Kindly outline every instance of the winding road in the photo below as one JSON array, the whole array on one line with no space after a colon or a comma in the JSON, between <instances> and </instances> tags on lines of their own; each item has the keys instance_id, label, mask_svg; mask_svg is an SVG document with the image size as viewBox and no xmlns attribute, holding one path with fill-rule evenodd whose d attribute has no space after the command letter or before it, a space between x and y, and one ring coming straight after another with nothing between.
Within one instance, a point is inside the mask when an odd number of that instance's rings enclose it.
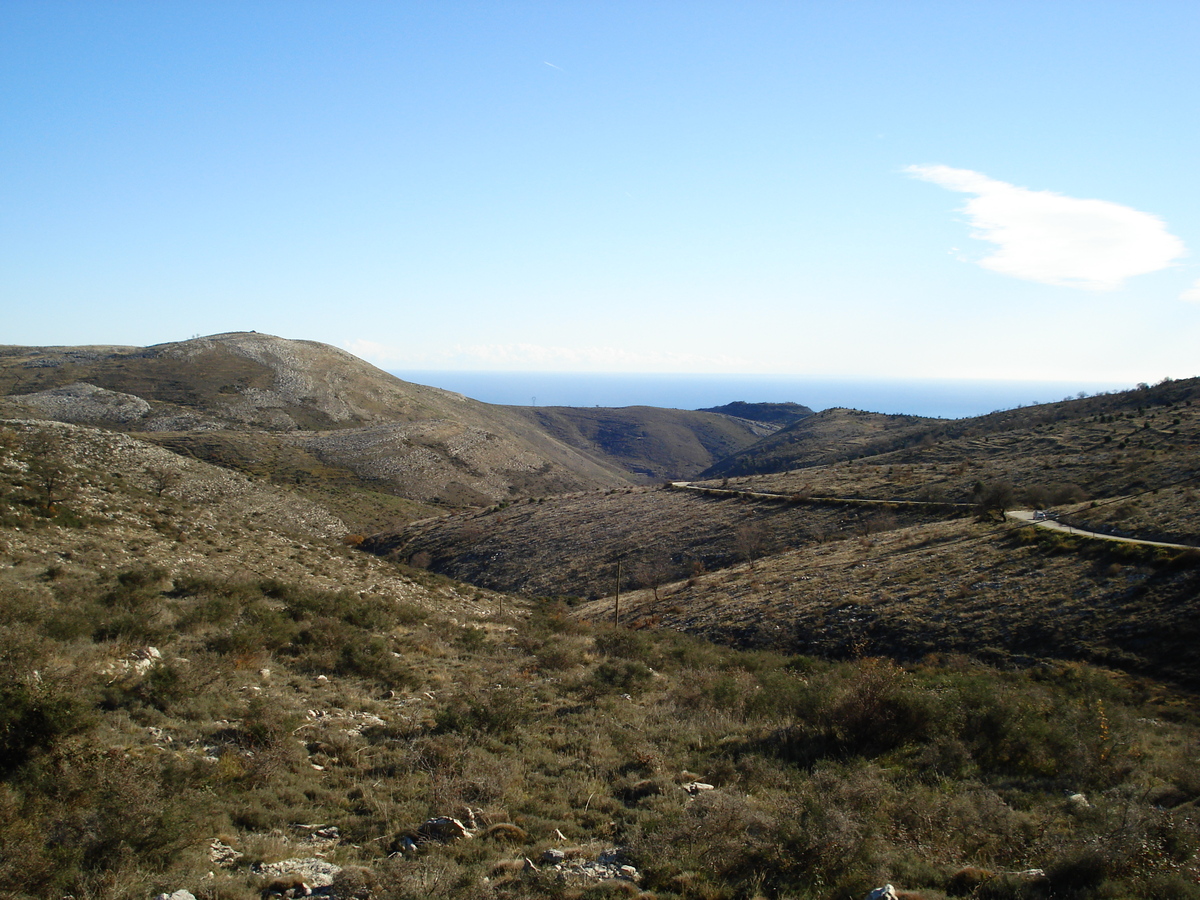
<instances>
[{"instance_id":1,"label":"winding road","mask_svg":"<svg viewBox=\"0 0 1200 900\"><path fill-rule=\"evenodd\" d=\"M1035 519L1035 510L1010 510L1005 513L1007 518L1020 522L1024 525L1030 525L1085 538L1131 544L1185 550L1200 550L1199 546L1116 536L1080 529L1049 518ZM724 488L716 488L698 485L688 481L674 481L670 483L672 489L689 490L717 496L736 496L751 499L778 501L790 499L788 495ZM827 498L809 497L810 501L834 502L848 504L907 507L930 507L934 506L968 508L969 504L930 503L926 501L870 500L858 498Z\"/></svg>"},{"instance_id":2,"label":"winding road","mask_svg":"<svg viewBox=\"0 0 1200 900\"><path fill-rule=\"evenodd\" d=\"M1051 530L1091 539L1103 540L1140 545L1186 550L1200 548L1193 545L1138 539L1111 535L1080 529L1049 518L1041 519L1035 519L1035 510L1008 510L1005 515L1011 519Z\"/></svg>"}]
</instances>

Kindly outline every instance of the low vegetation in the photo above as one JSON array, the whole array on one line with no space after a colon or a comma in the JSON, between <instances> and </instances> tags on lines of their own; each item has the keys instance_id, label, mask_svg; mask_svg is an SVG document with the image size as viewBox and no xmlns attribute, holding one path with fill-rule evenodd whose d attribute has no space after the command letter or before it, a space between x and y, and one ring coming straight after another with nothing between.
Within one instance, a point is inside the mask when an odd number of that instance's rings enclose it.
<instances>
[{"instance_id":1,"label":"low vegetation","mask_svg":"<svg viewBox=\"0 0 1200 900\"><path fill-rule=\"evenodd\" d=\"M320 853L356 882L357 897L543 897L612 895L612 884L566 883L547 866L511 865L556 847L596 856L613 847L638 872L636 889L659 897L858 897L887 880L935 896L953 895L956 875L969 866L989 873L977 897L1195 897L1200 828L1193 805L1200 788L1191 758L1200 728L1190 705L1151 686L1083 665L1053 665L1006 673L954 655L905 667L876 656L842 662L723 649L675 632L583 624L549 601L464 624L418 607L273 581L167 578L161 570L135 568L106 576L47 579L40 604L9 588L2 596L4 716L0 746L2 876L8 895L140 897L185 886L201 898L250 898L264 884L255 864ZM438 814L474 819L487 835L454 843L420 842L416 854L394 855L421 823ZM214 846L235 851L214 865Z\"/></svg>"},{"instance_id":2,"label":"low vegetation","mask_svg":"<svg viewBox=\"0 0 1200 900\"><path fill-rule=\"evenodd\" d=\"M1196 705L1200 570L1193 550L1088 542L1004 520L1011 504L1054 505L1070 522L1141 534L1195 536L1192 383L1168 383L1123 397L1087 398L968 423L863 419L857 455L746 476L724 475L692 489L619 487L503 500L380 534L367 533L388 515L404 521L465 501L466 493L423 504L345 476L333 448L316 432L285 442L286 431L158 433L156 441L180 449L205 442L244 463L222 469L125 434L30 420L0 422L0 893L18 898L141 900L184 888L201 900L251 900L303 869L319 874L322 894L339 898L678 898L682 900L857 900L886 882L922 898L1200 898L1200 719ZM82 372L110 347L43 363L15 353L5 376L52 388L55 365ZM159 415L186 414L187 384L157 402ZM816 413L787 428L815 434L836 418ZM308 410L302 397L293 412L310 425L339 408ZM133 400L76 392L136 412ZM216 375L233 377L245 364L230 356ZM265 370L244 387L272 389ZM387 415L363 399L358 415Z\"/></svg>"}]
</instances>

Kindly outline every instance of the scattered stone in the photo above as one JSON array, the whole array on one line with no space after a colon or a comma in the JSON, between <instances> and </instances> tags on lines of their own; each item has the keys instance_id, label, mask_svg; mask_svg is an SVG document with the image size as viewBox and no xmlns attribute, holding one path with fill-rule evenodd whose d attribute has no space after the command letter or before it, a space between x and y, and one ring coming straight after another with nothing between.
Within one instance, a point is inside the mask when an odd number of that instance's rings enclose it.
<instances>
[{"instance_id":1,"label":"scattered stone","mask_svg":"<svg viewBox=\"0 0 1200 900\"><path fill-rule=\"evenodd\" d=\"M86 382L77 382L58 388L30 394L11 396L10 401L33 408L66 422L101 424L128 424L139 421L151 413L151 406L146 400L135 395L104 389ZM43 365L54 365L48 361Z\"/></svg>"},{"instance_id":2,"label":"scattered stone","mask_svg":"<svg viewBox=\"0 0 1200 900\"><path fill-rule=\"evenodd\" d=\"M120 661L123 668L132 670L139 674L144 674L161 662L162 658L160 651L156 647L149 646L132 651L127 659Z\"/></svg>"},{"instance_id":3,"label":"scattered stone","mask_svg":"<svg viewBox=\"0 0 1200 900\"><path fill-rule=\"evenodd\" d=\"M601 852L595 860L589 859L579 851L577 856L574 852L551 849L544 852L542 856L542 862L566 882L587 884L608 881L616 881L637 882L641 876L635 867L624 862L620 848L613 848Z\"/></svg>"},{"instance_id":4,"label":"scattered stone","mask_svg":"<svg viewBox=\"0 0 1200 900\"><path fill-rule=\"evenodd\" d=\"M258 864L251 868L254 873L268 879L298 878L313 889L329 886L337 874L341 871L341 867L316 857L285 859L274 863Z\"/></svg>"},{"instance_id":5,"label":"scattered stone","mask_svg":"<svg viewBox=\"0 0 1200 900\"><path fill-rule=\"evenodd\" d=\"M868 894L865 900L925 900L924 895L915 892L905 891L898 891L890 883L882 887L874 890Z\"/></svg>"},{"instance_id":6,"label":"scattered stone","mask_svg":"<svg viewBox=\"0 0 1200 900\"><path fill-rule=\"evenodd\" d=\"M418 832L424 839L443 843L447 843L472 837L472 832L458 819L446 815L429 819L419 827Z\"/></svg>"},{"instance_id":7,"label":"scattered stone","mask_svg":"<svg viewBox=\"0 0 1200 900\"><path fill-rule=\"evenodd\" d=\"M691 795L695 795L702 792L711 791L715 789L714 785L708 783L697 781L692 781L681 786L685 791Z\"/></svg>"},{"instance_id":8,"label":"scattered stone","mask_svg":"<svg viewBox=\"0 0 1200 900\"><path fill-rule=\"evenodd\" d=\"M219 839L215 839L211 842L209 855L210 861L223 868L233 868L244 855Z\"/></svg>"},{"instance_id":9,"label":"scattered stone","mask_svg":"<svg viewBox=\"0 0 1200 900\"><path fill-rule=\"evenodd\" d=\"M154 900L196 900L195 896L190 891L181 889L170 893L161 893L155 896Z\"/></svg>"},{"instance_id":10,"label":"scattered stone","mask_svg":"<svg viewBox=\"0 0 1200 900\"><path fill-rule=\"evenodd\" d=\"M1091 805L1084 794L1080 793L1073 793L1067 799L1069 804L1077 810L1082 810L1089 809Z\"/></svg>"},{"instance_id":11,"label":"scattered stone","mask_svg":"<svg viewBox=\"0 0 1200 900\"><path fill-rule=\"evenodd\" d=\"M148 726L147 730L152 739L158 743L172 743L174 739L162 728L155 726Z\"/></svg>"}]
</instances>

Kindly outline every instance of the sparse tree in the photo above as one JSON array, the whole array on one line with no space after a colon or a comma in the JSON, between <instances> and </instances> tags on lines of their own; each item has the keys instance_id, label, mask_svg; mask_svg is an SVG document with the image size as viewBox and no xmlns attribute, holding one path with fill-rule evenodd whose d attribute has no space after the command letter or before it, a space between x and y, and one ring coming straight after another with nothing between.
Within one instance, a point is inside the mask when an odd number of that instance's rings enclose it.
<instances>
[{"instance_id":1,"label":"sparse tree","mask_svg":"<svg viewBox=\"0 0 1200 900\"><path fill-rule=\"evenodd\" d=\"M664 552L657 552L637 562L633 569L633 577L640 586L651 589L655 600L659 599L658 590L674 573L669 556Z\"/></svg>"},{"instance_id":2,"label":"sparse tree","mask_svg":"<svg viewBox=\"0 0 1200 900\"><path fill-rule=\"evenodd\" d=\"M734 546L737 552L746 559L750 569L754 568L754 560L761 555L767 545L770 535L769 529L763 522L747 521L737 527L734 538Z\"/></svg>"},{"instance_id":3,"label":"sparse tree","mask_svg":"<svg viewBox=\"0 0 1200 900\"><path fill-rule=\"evenodd\" d=\"M29 472L38 488L46 513L53 513L55 505L68 497L68 488L71 481L70 471L63 457L63 443L58 435L50 431L43 431L31 436L25 443L26 450L30 453Z\"/></svg>"},{"instance_id":4,"label":"sparse tree","mask_svg":"<svg viewBox=\"0 0 1200 900\"><path fill-rule=\"evenodd\" d=\"M176 469L164 464L155 464L147 467L145 471L150 481L151 489L157 497L162 497L166 493L178 485L181 480L181 473Z\"/></svg>"}]
</instances>

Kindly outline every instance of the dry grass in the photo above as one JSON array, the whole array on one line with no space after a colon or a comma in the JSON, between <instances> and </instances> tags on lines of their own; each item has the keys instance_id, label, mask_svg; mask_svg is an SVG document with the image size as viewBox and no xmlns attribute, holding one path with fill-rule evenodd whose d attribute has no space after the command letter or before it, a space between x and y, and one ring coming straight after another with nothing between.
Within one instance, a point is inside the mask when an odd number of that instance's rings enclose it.
<instances>
[{"instance_id":1,"label":"dry grass","mask_svg":"<svg viewBox=\"0 0 1200 900\"><path fill-rule=\"evenodd\" d=\"M1077 542L1010 526L984 525L964 520L912 527L777 554L756 563L704 574L660 588L657 602L647 589L624 594L621 601L622 618L696 633L721 642L843 658L869 653L916 661L930 654L967 653L1001 664L1049 658L1082 660L1195 685L1197 617L1200 612L1200 569L1182 554L1129 550L1119 545ZM579 606L578 614L598 621L613 617L613 597Z\"/></svg>"},{"instance_id":2,"label":"dry grass","mask_svg":"<svg viewBox=\"0 0 1200 900\"><path fill-rule=\"evenodd\" d=\"M712 571L804 546L876 532L945 515L918 510L888 510L832 504L765 503L734 497L711 497L689 491L634 489L531 499L475 513L460 514L416 524L400 531L371 536L364 548L408 560L419 556L427 567L473 583L532 596L600 597L613 591L620 560L623 590L636 587L658 571L662 581L677 580L699 571Z\"/></svg>"},{"instance_id":3,"label":"dry grass","mask_svg":"<svg viewBox=\"0 0 1200 900\"><path fill-rule=\"evenodd\" d=\"M334 884L339 897L539 898L608 896L857 898L886 881L940 898L964 864L1004 872L1042 866L1045 883L989 882L994 896L1193 897L1199 835L1192 805L1200 793L1190 755L1200 735L1188 695L1143 685L1076 663L1009 674L955 655L906 667L874 656L843 662L723 648L670 630L588 626L559 605L500 597L426 574L405 572L314 531L318 511L273 487L185 460L161 495L145 462L169 463L166 453L122 437L59 426L52 457L69 489L48 509L39 483L36 429L13 424L0 434L1 675L0 870L7 891L26 897L140 898L185 887L204 900L251 900L269 879L257 866L310 857L343 867ZM819 607L818 589L849 590L861 574L864 609L876 589L916 591L930 566L956 581L1013 576L987 567L978 547L1008 539L984 533L968 555L950 541L976 539L976 526L948 522L821 544L807 602ZM779 608L785 588L778 555L696 578L693 607ZM401 848L434 815L474 816L481 836L452 844L423 843L414 855ZM585 877L581 866L603 860L637 867L639 885ZM563 873L540 860L550 846L571 851ZM216 840L240 854L218 862L211 854ZM1030 568L1044 549L1016 546ZM710 580L723 593L700 597Z\"/></svg>"}]
</instances>

